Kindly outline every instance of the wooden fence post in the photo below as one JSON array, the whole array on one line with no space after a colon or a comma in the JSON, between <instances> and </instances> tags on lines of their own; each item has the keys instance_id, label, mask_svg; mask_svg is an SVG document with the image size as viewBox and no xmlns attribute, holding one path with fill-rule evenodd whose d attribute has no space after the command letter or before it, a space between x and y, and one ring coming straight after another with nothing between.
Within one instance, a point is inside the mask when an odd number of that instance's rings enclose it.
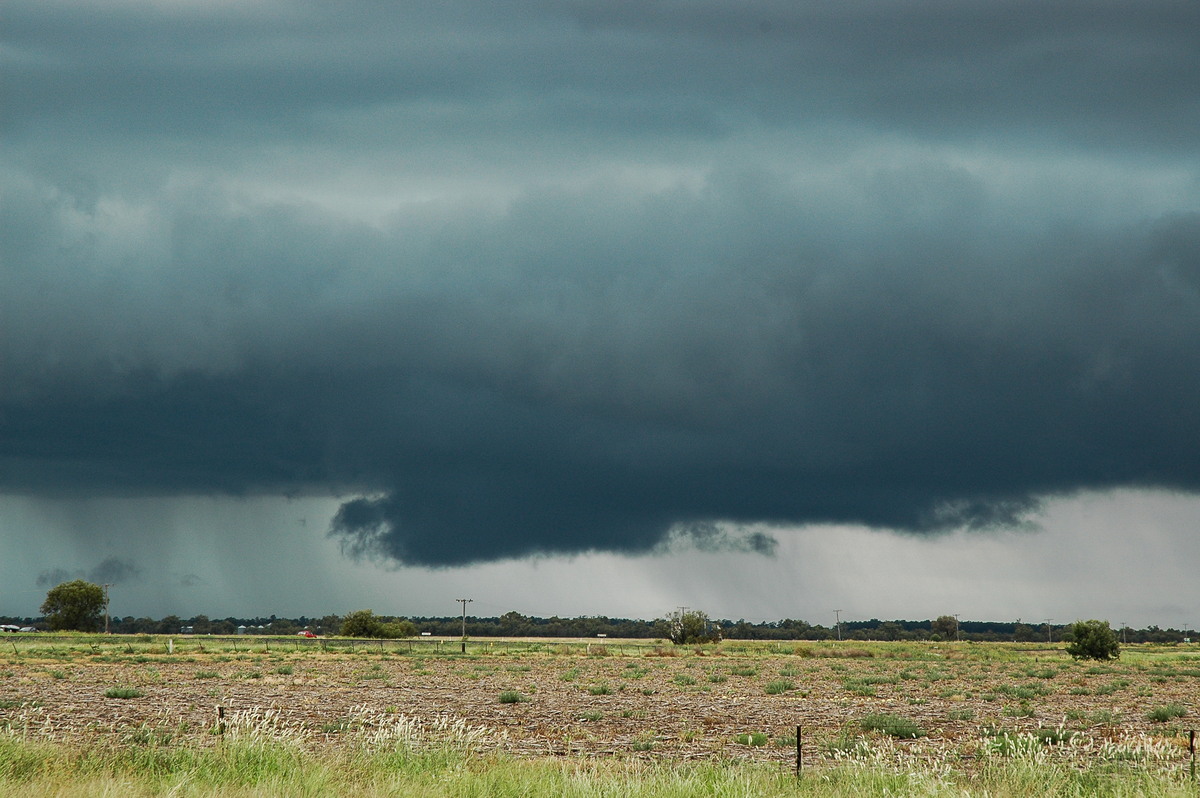
<instances>
[{"instance_id":1,"label":"wooden fence post","mask_svg":"<svg viewBox=\"0 0 1200 798\"><path fill-rule=\"evenodd\" d=\"M802 774L802 767L803 763L802 756L802 727L799 725L796 726L796 777L800 778Z\"/></svg>"},{"instance_id":2,"label":"wooden fence post","mask_svg":"<svg viewBox=\"0 0 1200 798\"><path fill-rule=\"evenodd\" d=\"M1194 782L1196 778L1195 747L1195 739L1196 733L1194 729L1189 731L1189 746L1190 768L1190 777Z\"/></svg>"}]
</instances>

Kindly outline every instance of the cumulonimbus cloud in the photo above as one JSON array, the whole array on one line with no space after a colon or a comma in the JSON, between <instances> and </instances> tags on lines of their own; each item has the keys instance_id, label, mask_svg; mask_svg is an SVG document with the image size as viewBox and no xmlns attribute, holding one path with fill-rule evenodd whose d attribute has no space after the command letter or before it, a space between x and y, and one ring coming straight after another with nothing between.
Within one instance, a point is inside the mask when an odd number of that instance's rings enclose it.
<instances>
[{"instance_id":1,"label":"cumulonimbus cloud","mask_svg":"<svg viewBox=\"0 0 1200 798\"><path fill-rule=\"evenodd\" d=\"M1122 486L1200 488L1200 219L1194 181L1196 101L1194 45L1153 14L1089 13L1087 34L1070 25L1071 12L1034 26L1020 12L955 8L956 13L1008 19L1000 37L887 4L872 7L895 25L855 26L857 13L766 2L665 17L662 9L574 3L516 18L472 20L470 58L454 20L356 4L331 32L295 20L316 42L286 64L261 57L265 19L215 17L202 42L168 47L186 26L168 13L139 28L155 47L121 49L89 37L89 59L63 49L60 26L82 25L19 2L12 13L14 73L0 196L0 489L48 494L317 493L345 497L330 531L351 554L436 566L547 553L650 552L676 541L770 552L767 526L832 522L920 532L1026 524L1045 496ZM1120 93L1131 53L1158 42L1137 64L1151 79ZM424 32L405 50L380 33L401 20ZM560 69L534 69L518 43L534 41ZM354 70L337 69L342 35L361 43ZM428 61L424 41L442 41L462 58Z\"/></svg>"}]
</instances>

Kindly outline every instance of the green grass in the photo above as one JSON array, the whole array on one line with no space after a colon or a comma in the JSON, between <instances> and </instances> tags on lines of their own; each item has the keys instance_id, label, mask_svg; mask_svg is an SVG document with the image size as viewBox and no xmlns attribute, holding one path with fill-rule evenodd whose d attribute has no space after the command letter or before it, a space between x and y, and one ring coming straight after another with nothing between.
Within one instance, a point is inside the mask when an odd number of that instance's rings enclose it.
<instances>
[{"instance_id":1,"label":"green grass","mask_svg":"<svg viewBox=\"0 0 1200 798\"><path fill-rule=\"evenodd\" d=\"M1183 717L1187 714L1187 710L1179 704L1169 704L1168 705L1156 707L1147 713L1147 718L1153 722L1160 723L1164 723L1177 718Z\"/></svg>"},{"instance_id":2,"label":"green grass","mask_svg":"<svg viewBox=\"0 0 1200 798\"><path fill-rule=\"evenodd\" d=\"M877 731L900 739L913 739L922 737L926 734L916 723L909 719L891 714L876 713L865 716L858 724L863 731Z\"/></svg>"},{"instance_id":3,"label":"green grass","mask_svg":"<svg viewBox=\"0 0 1200 798\"><path fill-rule=\"evenodd\" d=\"M789 691L795 689L794 683L789 680L783 679L769 681L765 687L765 692L770 695L778 695Z\"/></svg>"},{"instance_id":4,"label":"green grass","mask_svg":"<svg viewBox=\"0 0 1200 798\"><path fill-rule=\"evenodd\" d=\"M499 694L498 702L504 704L521 703L528 702L530 699L519 692L509 690L511 691L504 691Z\"/></svg>"},{"instance_id":5,"label":"green grass","mask_svg":"<svg viewBox=\"0 0 1200 798\"><path fill-rule=\"evenodd\" d=\"M135 688L119 688L115 687L106 689L104 696L107 698L114 699L132 699L142 697L143 693L139 690Z\"/></svg>"},{"instance_id":6,"label":"green grass","mask_svg":"<svg viewBox=\"0 0 1200 798\"><path fill-rule=\"evenodd\" d=\"M753 747L764 746L770 741L768 734L756 732L754 733L741 734L735 736L735 742L739 744Z\"/></svg>"}]
</instances>

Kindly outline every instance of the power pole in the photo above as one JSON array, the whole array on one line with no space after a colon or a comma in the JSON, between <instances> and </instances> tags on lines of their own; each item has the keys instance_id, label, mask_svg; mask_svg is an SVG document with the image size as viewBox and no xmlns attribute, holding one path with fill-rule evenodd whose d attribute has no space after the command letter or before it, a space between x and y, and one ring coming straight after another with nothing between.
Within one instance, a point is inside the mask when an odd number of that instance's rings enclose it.
<instances>
[{"instance_id":1,"label":"power pole","mask_svg":"<svg viewBox=\"0 0 1200 798\"><path fill-rule=\"evenodd\" d=\"M1127 627L1126 622L1121 621L1120 626L1121 624L1122 640L1122 644L1127 644L1127 636L1126 631Z\"/></svg>"},{"instance_id":2,"label":"power pole","mask_svg":"<svg viewBox=\"0 0 1200 798\"><path fill-rule=\"evenodd\" d=\"M466 640L465 627L466 607L467 603L473 602L473 599L457 598L456 601L462 604L462 653L466 654Z\"/></svg>"},{"instance_id":3,"label":"power pole","mask_svg":"<svg viewBox=\"0 0 1200 798\"><path fill-rule=\"evenodd\" d=\"M1047 626L1048 642L1052 643L1052 631L1051 622L1054 620L1051 618L1044 619Z\"/></svg>"},{"instance_id":4,"label":"power pole","mask_svg":"<svg viewBox=\"0 0 1200 798\"><path fill-rule=\"evenodd\" d=\"M956 642L961 642L961 637L959 621L959 615L955 613L954 617L956 625Z\"/></svg>"},{"instance_id":5,"label":"power pole","mask_svg":"<svg viewBox=\"0 0 1200 798\"><path fill-rule=\"evenodd\" d=\"M104 591L105 619L105 635L109 634L110 623L109 608L109 589L112 585L107 583L103 585Z\"/></svg>"},{"instance_id":6,"label":"power pole","mask_svg":"<svg viewBox=\"0 0 1200 798\"><path fill-rule=\"evenodd\" d=\"M840 616L841 609L834 609L836 622L835 623L837 636L838 641L841 641Z\"/></svg>"}]
</instances>

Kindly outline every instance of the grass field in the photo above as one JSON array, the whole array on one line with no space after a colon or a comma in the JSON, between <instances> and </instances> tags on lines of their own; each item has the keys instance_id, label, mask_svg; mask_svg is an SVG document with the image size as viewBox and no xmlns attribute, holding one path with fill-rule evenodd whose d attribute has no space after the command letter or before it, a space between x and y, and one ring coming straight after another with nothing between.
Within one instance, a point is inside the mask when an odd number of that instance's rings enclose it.
<instances>
[{"instance_id":1,"label":"grass field","mask_svg":"<svg viewBox=\"0 0 1200 798\"><path fill-rule=\"evenodd\" d=\"M531 641L473 643L463 655L458 643L402 642L351 646L348 642L194 638L77 638L46 635L0 639L0 795L294 795L343 793L391 795L741 795L808 794L1191 795L1189 733L1199 710L1200 646L1132 646L1114 663L1073 662L1057 645L952 643L724 644L684 649L632 640L550 645ZM794 777L798 726L804 763L803 778Z\"/></svg>"}]
</instances>

